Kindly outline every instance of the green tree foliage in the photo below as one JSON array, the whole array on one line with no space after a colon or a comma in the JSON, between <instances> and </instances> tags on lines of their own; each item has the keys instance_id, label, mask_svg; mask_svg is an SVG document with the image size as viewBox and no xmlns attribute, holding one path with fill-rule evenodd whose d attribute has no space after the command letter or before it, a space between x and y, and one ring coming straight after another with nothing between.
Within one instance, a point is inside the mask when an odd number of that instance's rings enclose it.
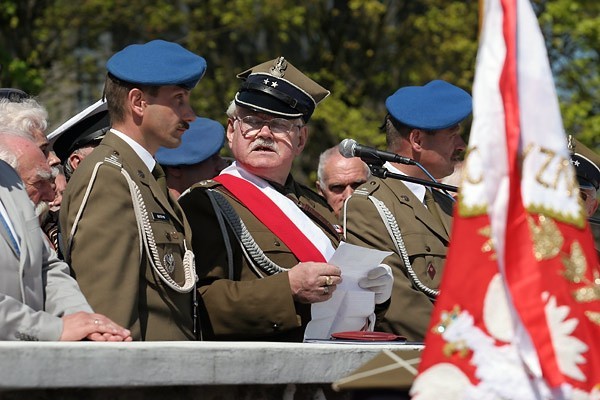
<instances>
[{"instance_id":1,"label":"green tree foliage","mask_svg":"<svg viewBox=\"0 0 600 400\"><path fill-rule=\"evenodd\" d=\"M573 134L586 144L598 151L600 146L600 2L593 0L555 0L551 1L536 1L540 22L548 48L556 84L561 100L561 109L566 131Z\"/></svg>"},{"instance_id":2,"label":"green tree foliage","mask_svg":"<svg viewBox=\"0 0 600 400\"><path fill-rule=\"evenodd\" d=\"M125 46L158 38L175 41L206 58L208 63L208 73L191 94L197 113L226 123L225 111L240 84L235 75L250 67L281 55L332 92L321 104L310 121L311 141L295 166L295 176L306 182L314 182L318 153L349 136L371 146L384 147L384 138L378 129L385 114L384 100L401 86L419 85L436 78L448 80L470 91L473 79L477 44L479 3L474 0L307 0L300 2L288 0L83 0L4 0L0 5L0 61L5 67L0 76L1 86L16 86L37 95L50 111L52 127L57 125L101 96L105 73L104 64L111 55ZM534 0L550 51L567 129L589 144L595 144L599 127L598 26L598 5L596 0Z\"/></svg>"}]
</instances>

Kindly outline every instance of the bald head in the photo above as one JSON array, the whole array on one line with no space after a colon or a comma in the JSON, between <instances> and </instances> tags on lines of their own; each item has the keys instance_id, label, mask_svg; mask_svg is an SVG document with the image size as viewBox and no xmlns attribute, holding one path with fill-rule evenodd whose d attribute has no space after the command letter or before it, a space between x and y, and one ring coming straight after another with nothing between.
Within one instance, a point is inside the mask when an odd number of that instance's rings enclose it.
<instances>
[{"instance_id":1,"label":"bald head","mask_svg":"<svg viewBox=\"0 0 600 400\"><path fill-rule=\"evenodd\" d=\"M358 157L346 158L339 153L339 147L335 146L323 152L320 156L318 170L318 179L316 186L319 193L324 196L336 215L338 216L345 200L352 194L354 190L368 179L370 175L369 167Z\"/></svg>"}]
</instances>

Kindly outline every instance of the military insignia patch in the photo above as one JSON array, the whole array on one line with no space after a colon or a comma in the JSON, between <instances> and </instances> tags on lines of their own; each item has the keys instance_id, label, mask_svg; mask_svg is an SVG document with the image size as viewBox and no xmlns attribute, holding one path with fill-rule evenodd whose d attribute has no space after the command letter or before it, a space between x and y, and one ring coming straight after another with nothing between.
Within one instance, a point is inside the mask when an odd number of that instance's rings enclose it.
<instances>
[{"instance_id":1,"label":"military insignia patch","mask_svg":"<svg viewBox=\"0 0 600 400\"><path fill-rule=\"evenodd\" d=\"M429 264L427 268L427 273L430 279L434 279L435 276L437 271L436 270L434 266L430 263Z\"/></svg>"},{"instance_id":2,"label":"military insignia patch","mask_svg":"<svg viewBox=\"0 0 600 400\"><path fill-rule=\"evenodd\" d=\"M167 252L163 258L163 264L166 270L169 274L172 274L175 268L175 260L173 254L169 252L168 254Z\"/></svg>"}]
</instances>

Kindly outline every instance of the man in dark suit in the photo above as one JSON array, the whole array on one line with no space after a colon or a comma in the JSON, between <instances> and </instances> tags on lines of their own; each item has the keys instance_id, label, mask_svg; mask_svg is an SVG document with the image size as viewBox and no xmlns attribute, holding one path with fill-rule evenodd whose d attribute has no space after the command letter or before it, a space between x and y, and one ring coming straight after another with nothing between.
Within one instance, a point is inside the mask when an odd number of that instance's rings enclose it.
<instances>
[{"instance_id":1,"label":"man in dark suit","mask_svg":"<svg viewBox=\"0 0 600 400\"><path fill-rule=\"evenodd\" d=\"M13 168L4 161L0 162L0 340L80 340L86 338L90 340L107 341L131 340L130 333L102 315L94 314L74 279L69 276L68 265L58 259L45 239L24 183ZM37 169L42 165L49 169L43 152L30 140L10 132L5 128L0 128L0 160L6 160L26 176L34 176ZM29 185L31 191L37 190L32 181Z\"/></svg>"},{"instance_id":2,"label":"man in dark suit","mask_svg":"<svg viewBox=\"0 0 600 400\"><path fill-rule=\"evenodd\" d=\"M356 189L346 203L345 226L347 242L362 246L394 252L383 261L391 266L394 274L394 284L390 307L378 329L404 336L413 341L420 341L424 339L440 284L449 243L453 202L449 196L420 184L389 178L383 179L375 177ZM435 80L423 86L402 87L385 101L388 112L384 124L388 151L416 161L434 178L438 180L452 173L466 147L461 135L461 122L472 112L471 96L462 89L441 80ZM429 175L418 166L387 162L383 165L389 172L430 181Z\"/></svg>"},{"instance_id":3,"label":"man in dark suit","mask_svg":"<svg viewBox=\"0 0 600 400\"><path fill-rule=\"evenodd\" d=\"M175 43L156 40L142 45L131 45L111 57L107 63L108 74L105 86L105 94L112 127L98 146L76 169L65 191L60 213L60 224L65 244L65 255L82 290L94 308L130 329L135 340L195 340L194 301L196 276L191 248L191 231L184 215L176 201L169 196L164 179L164 173L153 157L160 146L175 147L180 144L182 135L196 117L190 105L190 93L205 72L206 61Z\"/></svg>"}]
</instances>

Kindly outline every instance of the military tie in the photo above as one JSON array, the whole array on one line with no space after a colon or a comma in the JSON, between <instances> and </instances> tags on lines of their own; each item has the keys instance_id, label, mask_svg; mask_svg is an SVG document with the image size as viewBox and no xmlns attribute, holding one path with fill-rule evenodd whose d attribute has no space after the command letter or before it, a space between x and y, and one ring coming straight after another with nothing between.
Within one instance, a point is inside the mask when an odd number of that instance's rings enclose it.
<instances>
[{"instance_id":1,"label":"military tie","mask_svg":"<svg viewBox=\"0 0 600 400\"><path fill-rule=\"evenodd\" d=\"M432 189L426 188L424 202L427 207L436 220L438 220L442 226L444 225L441 217L438 211L436 203L431 190Z\"/></svg>"},{"instance_id":2,"label":"military tie","mask_svg":"<svg viewBox=\"0 0 600 400\"><path fill-rule=\"evenodd\" d=\"M157 163L156 162L155 166L152 171L152 174L155 178L160 187L162 192L166 195L167 199L169 198L168 189L167 187L166 176L162 167Z\"/></svg>"}]
</instances>

